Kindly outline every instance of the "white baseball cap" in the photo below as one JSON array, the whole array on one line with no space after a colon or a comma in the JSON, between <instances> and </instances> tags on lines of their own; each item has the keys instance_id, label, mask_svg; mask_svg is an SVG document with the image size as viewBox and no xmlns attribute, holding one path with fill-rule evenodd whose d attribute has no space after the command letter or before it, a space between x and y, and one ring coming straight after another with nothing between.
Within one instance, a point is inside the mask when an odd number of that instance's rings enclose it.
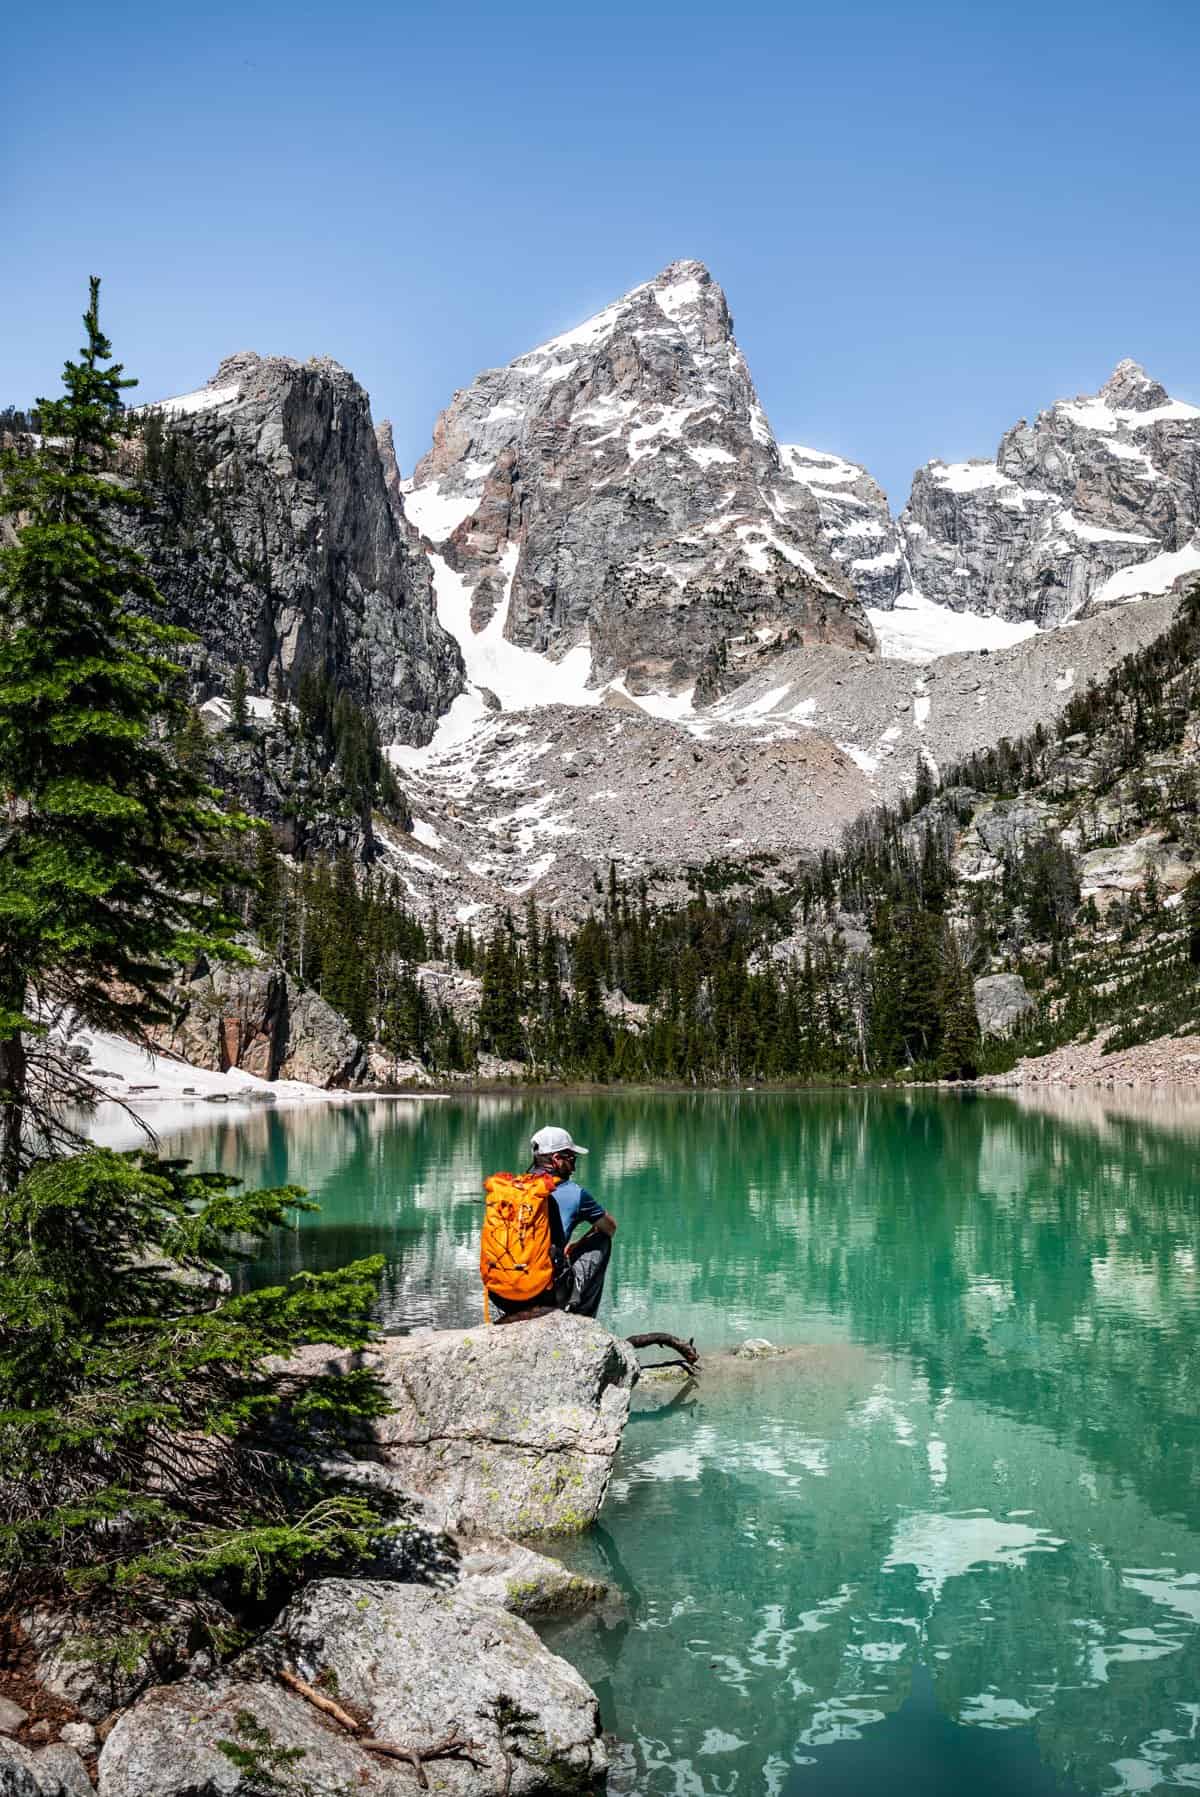
<instances>
[{"instance_id":1,"label":"white baseball cap","mask_svg":"<svg viewBox=\"0 0 1200 1797\"><path fill-rule=\"evenodd\" d=\"M538 1130L531 1139L531 1145L535 1155L546 1156L566 1152L586 1155L588 1150L574 1142L569 1132L559 1127L551 1126Z\"/></svg>"}]
</instances>

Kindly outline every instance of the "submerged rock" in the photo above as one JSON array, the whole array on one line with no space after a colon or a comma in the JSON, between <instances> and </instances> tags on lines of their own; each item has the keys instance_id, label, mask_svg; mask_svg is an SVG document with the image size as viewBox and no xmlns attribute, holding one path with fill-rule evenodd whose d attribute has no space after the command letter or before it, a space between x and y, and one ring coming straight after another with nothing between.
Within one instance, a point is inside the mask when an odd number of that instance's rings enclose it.
<instances>
[{"instance_id":1,"label":"submerged rock","mask_svg":"<svg viewBox=\"0 0 1200 1797\"><path fill-rule=\"evenodd\" d=\"M788 1350L777 1346L764 1338L748 1338L732 1351L736 1358L747 1360L756 1360L776 1357L786 1354Z\"/></svg>"},{"instance_id":2,"label":"submerged rock","mask_svg":"<svg viewBox=\"0 0 1200 1797\"><path fill-rule=\"evenodd\" d=\"M506 1610L517 1616L560 1616L575 1613L603 1600L609 1589L604 1583L569 1571L555 1560L502 1536L481 1536L462 1540L457 1591L474 1603Z\"/></svg>"},{"instance_id":3,"label":"submerged rock","mask_svg":"<svg viewBox=\"0 0 1200 1797\"><path fill-rule=\"evenodd\" d=\"M534 1797L540 1793L589 1793L607 1768L595 1696L580 1676L543 1646L528 1625L511 1615L488 1612L459 1593L435 1592L418 1586L335 1579L316 1582L291 1603L269 1635L213 1686L190 1683L152 1690L118 1721L100 1756L101 1797L211 1797L259 1788L221 1750L221 1742L294 1753L293 1771L316 1792L369 1789L386 1797L410 1796L415 1784L409 1765L372 1754L303 1698L273 1680L274 1669L286 1668L335 1697L377 1740L423 1748L454 1734L473 1743L470 1757L437 1758L428 1767L431 1786L453 1797Z\"/></svg>"}]
</instances>

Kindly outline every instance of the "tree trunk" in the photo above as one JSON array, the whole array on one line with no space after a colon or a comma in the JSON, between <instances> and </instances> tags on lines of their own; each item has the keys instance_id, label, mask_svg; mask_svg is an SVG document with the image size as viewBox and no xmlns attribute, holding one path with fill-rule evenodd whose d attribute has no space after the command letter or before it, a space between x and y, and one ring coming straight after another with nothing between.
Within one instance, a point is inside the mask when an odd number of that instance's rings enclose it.
<instances>
[{"instance_id":1,"label":"tree trunk","mask_svg":"<svg viewBox=\"0 0 1200 1797\"><path fill-rule=\"evenodd\" d=\"M19 1030L0 1040L0 1189L11 1191L19 1180L23 1169L22 1150L27 1093L27 1057L23 1035ZM23 990L14 1003L0 997L0 1006L14 1011L19 1010L24 998Z\"/></svg>"}]
</instances>

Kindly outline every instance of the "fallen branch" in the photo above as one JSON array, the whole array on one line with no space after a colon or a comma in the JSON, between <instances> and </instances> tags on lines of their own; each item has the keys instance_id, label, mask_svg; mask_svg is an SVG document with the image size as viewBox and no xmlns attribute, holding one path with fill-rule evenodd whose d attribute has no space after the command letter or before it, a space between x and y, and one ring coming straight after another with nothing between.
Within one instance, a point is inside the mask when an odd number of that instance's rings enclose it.
<instances>
[{"instance_id":1,"label":"fallen branch","mask_svg":"<svg viewBox=\"0 0 1200 1797\"><path fill-rule=\"evenodd\" d=\"M365 1751L406 1763L410 1766L421 1789L429 1789L423 1762L441 1758L458 1757L468 1759L474 1765L481 1764L471 1756L481 1750L478 1743L453 1733L424 1748L374 1739L364 1734L364 1725L339 1704L289 1669L278 1668L280 1680L356 1739L357 1745Z\"/></svg>"},{"instance_id":2,"label":"fallen branch","mask_svg":"<svg viewBox=\"0 0 1200 1797\"><path fill-rule=\"evenodd\" d=\"M700 1363L700 1356L692 1340L685 1342L681 1338L665 1332L652 1331L629 1336L626 1340L628 1344L636 1349L658 1346L673 1349L689 1369L697 1369Z\"/></svg>"},{"instance_id":3,"label":"fallen branch","mask_svg":"<svg viewBox=\"0 0 1200 1797\"><path fill-rule=\"evenodd\" d=\"M362 1725L341 1706L300 1677L286 1668L281 1668L278 1674L281 1680L319 1710L328 1715L348 1732L356 1736L360 1734Z\"/></svg>"},{"instance_id":4,"label":"fallen branch","mask_svg":"<svg viewBox=\"0 0 1200 1797\"><path fill-rule=\"evenodd\" d=\"M414 1747L366 1738L360 1739L358 1743L364 1750L409 1764L415 1775L420 1788L428 1790L429 1786L423 1762L441 1758L459 1757L467 1759L475 1766L481 1763L473 1758L473 1753L480 1751L478 1743L456 1735L449 1735L425 1748Z\"/></svg>"}]
</instances>

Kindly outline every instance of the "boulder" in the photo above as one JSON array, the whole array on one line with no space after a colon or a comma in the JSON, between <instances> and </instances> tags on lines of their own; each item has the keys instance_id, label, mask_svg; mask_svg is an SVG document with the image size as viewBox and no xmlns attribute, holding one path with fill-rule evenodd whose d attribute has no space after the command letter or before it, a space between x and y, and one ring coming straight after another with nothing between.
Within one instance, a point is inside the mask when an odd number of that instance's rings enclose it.
<instances>
[{"instance_id":1,"label":"boulder","mask_svg":"<svg viewBox=\"0 0 1200 1797\"><path fill-rule=\"evenodd\" d=\"M344 1019L314 990L296 991L289 980L286 1031L282 1053L276 1072L280 1078L297 1080L327 1088L348 1086L359 1078L366 1065L365 1050Z\"/></svg>"},{"instance_id":2,"label":"boulder","mask_svg":"<svg viewBox=\"0 0 1200 1797\"><path fill-rule=\"evenodd\" d=\"M233 1793L249 1794L274 1788L235 1763L223 1749L260 1756L261 1770L271 1773L270 1755L290 1754L295 1788L331 1794L364 1786L381 1797L411 1797L415 1781L400 1768L365 1755L349 1737L324 1721L317 1710L276 1683L226 1677L211 1685L190 1681L153 1688L119 1718L100 1754L98 1789L102 1797L227 1797Z\"/></svg>"},{"instance_id":3,"label":"boulder","mask_svg":"<svg viewBox=\"0 0 1200 1797\"><path fill-rule=\"evenodd\" d=\"M94 1797L94 1789L80 1756L69 1746L59 1743L36 1749L27 1748L7 1739L0 1739L0 1797Z\"/></svg>"},{"instance_id":4,"label":"boulder","mask_svg":"<svg viewBox=\"0 0 1200 1797\"><path fill-rule=\"evenodd\" d=\"M607 1768L595 1696L577 1673L543 1646L529 1626L511 1614L489 1612L461 1595L410 1585L331 1579L310 1584L287 1608L269 1635L213 1686L190 1683L155 1689L121 1717L105 1744L100 1761L100 1797L215 1797L261 1789L220 1750L221 1741L270 1752L295 1752L294 1773L316 1792L369 1789L383 1797L411 1797L415 1782L409 1765L372 1754L302 1697L274 1680L272 1671L282 1667L331 1694L380 1741L423 1748L456 1733L473 1743L471 1758L445 1757L429 1762L430 1783L449 1797L533 1797L540 1793L590 1793Z\"/></svg>"},{"instance_id":5,"label":"boulder","mask_svg":"<svg viewBox=\"0 0 1200 1797\"><path fill-rule=\"evenodd\" d=\"M458 1545L460 1550L458 1592L469 1600L489 1608L498 1608L523 1617L565 1616L584 1609L608 1596L608 1587L600 1581L572 1573L556 1561L504 1536L465 1537Z\"/></svg>"},{"instance_id":6,"label":"boulder","mask_svg":"<svg viewBox=\"0 0 1200 1797\"><path fill-rule=\"evenodd\" d=\"M33 1752L7 1739L0 1739L0 1797L40 1797L41 1788L34 1777L31 1764L33 1757Z\"/></svg>"},{"instance_id":7,"label":"boulder","mask_svg":"<svg viewBox=\"0 0 1200 1797\"><path fill-rule=\"evenodd\" d=\"M604 1498L638 1372L634 1352L594 1321L558 1312L529 1322L391 1339L379 1344L374 1357L393 1409L374 1423L374 1439L401 1486L421 1499L429 1516L445 1529L533 1535L581 1531L592 1523Z\"/></svg>"},{"instance_id":8,"label":"boulder","mask_svg":"<svg viewBox=\"0 0 1200 1797\"><path fill-rule=\"evenodd\" d=\"M975 980L973 989L976 1015L982 1036L1000 1037L1008 1035L1035 1007L1022 976L1007 973L981 977Z\"/></svg>"},{"instance_id":9,"label":"boulder","mask_svg":"<svg viewBox=\"0 0 1200 1797\"><path fill-rule=\"evenodd\" d=\"M15 1735L28 1719L28 1711L10 1699L0 1697L0 1735Z\"/></svg>"},{"instance_id":10,"label":"boulder","mask_svg":"<svg viewBox=\"0 0 1200 1797\"><path fill-rule=\"evenodd\" d=\"M74 1707L85 1720L97 1724L162 1678L208 1673L216 1661L210 1644L213 1630L232 1626L233 1618L217 1604L183 1600L169 1605L164 1602L155 1621L154 1642L140 1655L131 1656L112 1651L112 1643L121 1625L120 1618L107 1619L102 1609L92 1614L86 1631L71 1614L46 1608L25 1612L20 1619L22 1628L36 1655L34 1676L45 1691Z\"/></svg>"},{"instance_id":11,"label":"boulder","mask_svg":"<svg viewBox=\"0 0 1200 1797\"><path fill-rule=\"evenodd\" d=\"M309 1347L288 1363L296 1379L323 1375L365 1364L379 1376L392 1409L363 1427L358 1460L345 1463L346 1476L368 1476L415 1500L427 1529L531 1536L582 1531L593 1522L604 1497L639 1370L634 1352L593 1320L558 1312L517 1324L386 1338L353 1359L330 1347Z\"/></svg>"}]
</instances>

